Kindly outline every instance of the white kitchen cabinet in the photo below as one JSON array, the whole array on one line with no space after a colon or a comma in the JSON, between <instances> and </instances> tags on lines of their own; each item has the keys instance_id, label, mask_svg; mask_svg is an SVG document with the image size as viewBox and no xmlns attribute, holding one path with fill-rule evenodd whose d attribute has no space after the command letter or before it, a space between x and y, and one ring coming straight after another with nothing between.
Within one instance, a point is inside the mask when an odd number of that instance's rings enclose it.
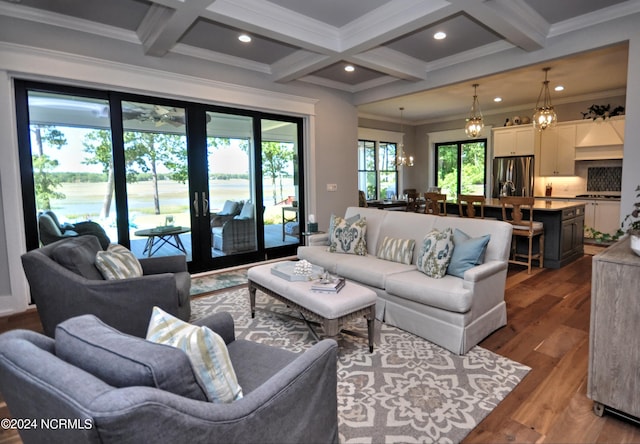
<instances>
[{"instance_id":1,"label":"white kitchen cabinet","mask_svg":"<svg viewBox=\"0 0 640 444\"><path fill-rule=\"evenodd\" d=\"M599 232L614 235L620 227L620 201L598 200L585 200L585 237L592 237L591 232L587 229L591 228Z\"/></svg>"},{"instance_id":2,"label":"white kitchen cabinet","mask_svg":"<svg viewBox=\"0 0 640 444\"><path fill-rule=\"evenodd\" d=\"M535 136L536 144L539 148L537 155L537 160L539 163L539 176L573 176L575 173L575 156L576 124L558 124L556 127L537 132Z\"/></svg>"},{"instance_id":3,"label":"white kitchen cabinet","mask_svg":"<svg viewBox=\"0 0 640 444\"><path fill-rule=\"evenodd\" d=\"M583 160L622 159L623 155L625 120L624 116L618 116L610 119L594 121L590 120L576 121L576 143L575 160Z\"/></svg>"},{"instance_id":4,"label":"white kitchen cabinet","mask_svg":"<svg viewBox=\"0 0 640 444\"><path fill-rule=\"evenodd\" d=\"M501 127L492 129L493 135L493 147L494 157L499 157L521 155L534 155L534 134L532 125L517 125L519 126Z\"/></svg>"}]
</instances>

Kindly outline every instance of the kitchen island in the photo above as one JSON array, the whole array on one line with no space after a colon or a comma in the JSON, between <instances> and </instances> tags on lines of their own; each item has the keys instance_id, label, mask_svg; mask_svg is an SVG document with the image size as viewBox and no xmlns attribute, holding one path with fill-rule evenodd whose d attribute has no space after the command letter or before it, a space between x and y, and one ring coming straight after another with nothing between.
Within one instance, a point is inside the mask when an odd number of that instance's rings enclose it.
<instances>
[{"instance_id":1,"label":"kitchen island","mask_svg":"<svg viewBox=\"0 0 640 444\"><path fill-rule=\"evenodd\" d=\"M544 268L559 268L583 256L585 202L578 201L564 201L540 199L535 199L533 210L533 220L544 223ZM485 204L485 218L491 218L502 219L502 207L499 198L488 198ZM447 207L447 214L459 214L457 204L449 203ZM526 251L526 239L519 239L524 242L518 244L518 251ZM528 219L529 215L528 210L523 210L524 219ZM534 242L534 251L537 251L537 242Z\"/></svg>"}]
</instances>

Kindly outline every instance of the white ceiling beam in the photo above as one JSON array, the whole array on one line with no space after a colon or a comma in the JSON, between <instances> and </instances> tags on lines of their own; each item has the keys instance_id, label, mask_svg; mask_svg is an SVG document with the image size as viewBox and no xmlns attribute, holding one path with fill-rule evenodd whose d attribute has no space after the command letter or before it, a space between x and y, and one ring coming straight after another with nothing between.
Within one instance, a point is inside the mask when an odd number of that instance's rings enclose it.
<instances>
[{"instance_id":1,"label":"white ceiling beam","mask_svg":"<svg viewBox=\"0 0 640 444\"><path fill-rule=\"evenodd\" d=\"M490 0L483 2L475 0L450 0L456 5L461 8L464 12L475 19L488 28L501 35L509 42L529 52L544 48L550 27L548 22L522 0Z\"/></svg>"},{"instance_id":2,"label":"white ceiling beam","mask_svg":"<svg viewBox=\"0 0 640 444\"><path fill-rule=\"evenodd\" d=\"M309 51L299 50L283 58L271 65L272 79L277 82L283 83L298 79L320 69L324 68L339 61L341 57L334 55L332 56L314 53Z\"/></svg>"},{"instance_id":3,"label":"white ceiling beam","mask_svg":"<svg viewBox=\"0 0 640 444\"><path fill-rule=\"evenodd\" d=\"M426 71L424 62L387 47L380 47L349 57L348 60L356 64L403 80L414 81L422 80L426 78Z\"/></svg>"},{"instance_id":4,"label":"white ceiling beam","mask_svg":"<svg viewBox=\"0 0 640 444\"><path fill-rule=\"evenodd\" d=\"M420 0L397 0L388 3L364 15L344 26L340 29L341 51L352 54L374 48L387 42L422 28L452 15L461 10L457 7L453 6L449 2L441 0L428 1Z\"/></svg>"},{"instance_id":5,"label":"white ceiling beam","mask_svg":"<svg viewBox=\"0 0 640 444\"><path fill-rule=\"evenodd\" d=\"M337 28L263 0L217 0L203 12L203 17L251 32L311 51L322 53L334 53L340 50L339 32Z\"/></svg>"},{"instance_id":6,"label":"white ceiling beam","mask_svg":"<svg viewBox=\"0 0 640 444\"><path fill-rule=\"evenodd\" d=\"M177 3L177 9L170 8L156 3L152 4L149 10L137 29L137 33L144 48L145 54L156 56L163 56L172 49L180 38L198 18L205 8L210 4L212 0L190 0L187 2L181 2Z\"/></svg>"}]
</instances>

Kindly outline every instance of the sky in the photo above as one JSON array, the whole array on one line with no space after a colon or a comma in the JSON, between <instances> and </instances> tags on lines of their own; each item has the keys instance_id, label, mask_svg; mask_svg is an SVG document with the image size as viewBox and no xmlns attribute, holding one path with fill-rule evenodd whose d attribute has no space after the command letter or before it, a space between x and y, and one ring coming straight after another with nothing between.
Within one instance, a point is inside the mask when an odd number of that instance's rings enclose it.
<instances>
[{"instance_id":1,"label":"sky","mask_svg":"<svg viewBox=\"0 0 640 444\"><path fill-rule=\"evenodd\" d=\"M58 127L64 134L68 144L64 146L59 150L51 147L45 144L44 153L59 161L60 166L57 171L72 172L84 172L101 173L102 169L101 165L88 165L81 163L85 157L83 141L86 134L90 132L90 129L69 127ZM246 174L249 170L248 154L238 147L240 141L232 139L231 146L215 149L210 149L209 154L209 165L210 173ZM32 133L32 149L36 149L35 137ZM166 170L159 169L159 172L166 172Z\"/></svg>"}]
</instances>

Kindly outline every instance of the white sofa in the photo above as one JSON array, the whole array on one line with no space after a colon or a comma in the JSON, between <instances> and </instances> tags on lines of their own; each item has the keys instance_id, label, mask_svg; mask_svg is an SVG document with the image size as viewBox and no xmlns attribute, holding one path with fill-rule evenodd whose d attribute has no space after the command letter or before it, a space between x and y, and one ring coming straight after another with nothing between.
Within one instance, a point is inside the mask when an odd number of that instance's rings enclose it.
<instances>
[{"instance_id":1,"label":"white sofa","mask_svg":"<svg viewBox=\"0 0 640 444\"><path fill-rule=\"evenodd\" d=\"M319 234L308 237L308 246L298 247L298 258L323 267L328 271L364 285L375 291L378 297L376 305L376 318L387 323L418 335L457 354L464 354L492 332L506 324L506 309L504 295L512 230L511 224L502 221L440 216L357 207L349 207L344 215L346 219L358 214L366 219L367 228L366 232L367 256L328 252L329 234ZM483 263L464 272L464 279L447 274L439 279L429 277L418 269L415 264L425 236L433 229L443 230L447 228L458 228L473 238L489 234L490 238L485 254ZM403 239L415 239L415 245L412 261L409 265L376 258L377 248L386 236Z\"/></svg>"}]
</instances>

